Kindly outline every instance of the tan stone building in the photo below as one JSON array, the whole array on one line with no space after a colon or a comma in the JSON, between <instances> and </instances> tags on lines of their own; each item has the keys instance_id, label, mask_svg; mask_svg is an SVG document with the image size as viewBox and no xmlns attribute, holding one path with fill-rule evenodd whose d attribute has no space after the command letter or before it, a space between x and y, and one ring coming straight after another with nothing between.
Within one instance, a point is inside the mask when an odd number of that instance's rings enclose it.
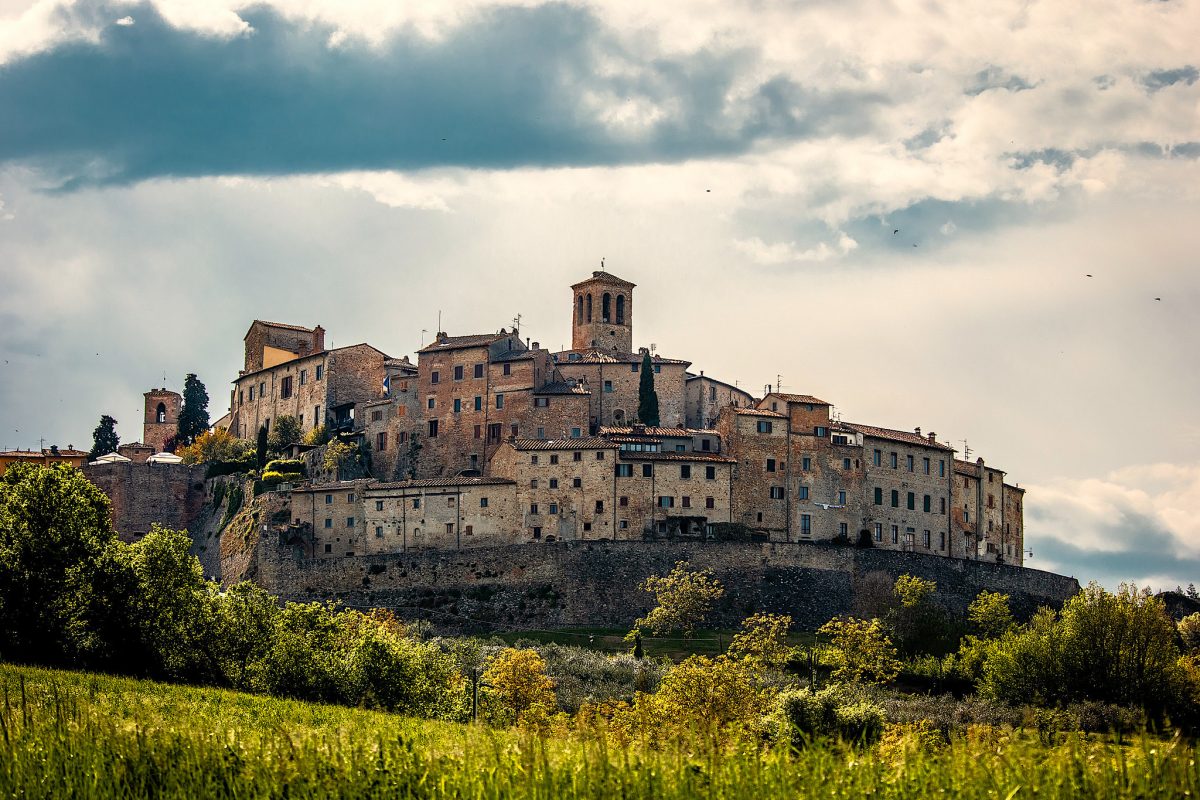
<instances>
[{"instance_id":1,"label":"tan stone building","mask_svg":"<svg viewBox=\"0 0 1200 800\"><path fill-rule=\"evenodd\" d=\"M719 418L721 409L727 406L740 407L754 407L755 401L751 394L738 387L707 376L701 371L698 375L688 374L685 378L685 422L689 428L714 428Z\"/></svg>"},{"instance_id":2,"label":"tan stone building","mask_svg":"<svg viewBox=\"0 0 1200 800\"><path fill-rule=\"evenodd\" d=\"M168 442L177 435L179 418L183 402L181 394L164 388L154 389L144 394L144 419L142 443L151 448L151 454L164 451Z\"/></svg>"},{"instance_id":3,"label":"tan stone building","mask_svg":"<svg viewBox=\"0 0 1200 800\"><path fill-rule=\"evenodd\" d=\"M973 463L955 458L951 523L956 557L1022 565L1024 556L1023 525L1023 489L1004 483L1005 472L986 465L980 457Z\"/></svg>"}]
</instances>

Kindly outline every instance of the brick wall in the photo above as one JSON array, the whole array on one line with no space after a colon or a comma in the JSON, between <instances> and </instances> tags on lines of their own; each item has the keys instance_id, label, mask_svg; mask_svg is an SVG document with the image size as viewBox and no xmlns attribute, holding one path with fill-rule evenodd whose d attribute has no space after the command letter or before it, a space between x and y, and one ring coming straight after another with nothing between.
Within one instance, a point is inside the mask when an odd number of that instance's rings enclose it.
<instances>
[{"instance_id":1,"label":"brick wall","mask_svg":"<svg viewBox=\"0 0 1200 800\"><path fill-rule=\"evenodd\" d=\"M113 525L123 541L135 541L148 533L153 522L174 529L191 529L205 505L204 467L175 464L137 463L117 463L82 466L83 474L110 498Z\"/></svg>"},{"instance_id":2,"label":"brick wall","mask_svg":"<svg viewBox=\"0 0 1200 800\"><path fill-rule=\"evenodd\" d=\"M701 375L685 379L685 420L688 427L697 428L711 428L715 426L722 407L731 406L749 407L753 405L753 397L748 393L719 381Z\"/></svg>"}]
</instances>

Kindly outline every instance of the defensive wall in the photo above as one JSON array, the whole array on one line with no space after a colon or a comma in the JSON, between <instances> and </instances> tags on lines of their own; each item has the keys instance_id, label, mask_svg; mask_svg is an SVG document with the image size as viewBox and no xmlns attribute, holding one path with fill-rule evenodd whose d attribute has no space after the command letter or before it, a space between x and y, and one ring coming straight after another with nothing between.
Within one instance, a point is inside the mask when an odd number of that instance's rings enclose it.
<instances>
[{"instance_id":1,"label":"defensive wall","mask_svg":"<svg viewBox=\"0 0 1200 800\"><path fill-rule=\"evenodd\" d=\"M637 587L649 574L665 574L680 560L695 568L710 569L727 590L715 609L712 624L732 627L754 611L790 614L799 629L814 629L835 616L861 610L874 592L906 572L936 581L938 601L959 615L982 589L1010 594L1014 611L1022 617L1043 605L1057 608L1080 588L1075 578L1019 567L920 554L807 543L678 542L560 542L322 560L306 558L276 534L267 533L258 539L253 559L240 559L247 572L222 576L227 583L248 576L285 600L336 600L353 607L389 607L405 618L425 618L443 629L477 631L585 626L627 627L650 609L651 596Z\"/></svg>"},{"instance_id":2,"label":"defensive wall","mask_svg":"<svg viewBox=\"0 0 1200 800\"><path fill-rule=\"evenodd\" d=\"M208 495L204 467L172 464L122 462L113 464L86 465L82 468L86 477L110 498L113 527L124 541L135 541L145 535L154 523L173 529L192 529L203 512Z\"/></svg>"}]
</instances>

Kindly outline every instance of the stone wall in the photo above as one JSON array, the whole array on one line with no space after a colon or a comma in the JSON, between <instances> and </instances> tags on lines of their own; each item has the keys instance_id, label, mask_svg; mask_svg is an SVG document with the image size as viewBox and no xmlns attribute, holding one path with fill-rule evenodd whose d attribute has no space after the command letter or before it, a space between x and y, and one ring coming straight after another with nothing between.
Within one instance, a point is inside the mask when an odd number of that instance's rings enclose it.
<instances>
[{"instance_id":1,"label":"stone wall","mask_svg":"<svg viewBox=\"0 0 1200 800\"><path fill-rule=\"evenodd\" d=\"M124 541L134 541L145 535L153 523L174 529L192 529L206 502L204 467L175 464L140 463L116 463L82 467L85 476L110 498L114 528Z\"/></svg>"},{"instance_id":2,"label":"stone wall","mask_svg":"<svg viewBox=\"0 0 1200 800\"><path fill-rule=\"evenodd\" d=\"M858 599L884 574L889 580L908 572L937 581L939 601L958 614L983 589L1008 593L1017 614L1026 615L1039 605L1059 606L1080 587L1072 577L996 564L958 561L929 555L801 543L570 542L325 560L304 559L297 551L267 536L259 544L257 579L268 589L288 600L337 600L355 607L392 607L401 617L430 619L445 629L495 630L577 626L627 626L650 609L651 597L636 587L649 574L665 574L678 561L688 561L693 568L710 568L727 588L711 623L731 628L755 610L791 614L799 630L814 629L835 615L852 612Z\"/></svg>"}]
</instances>

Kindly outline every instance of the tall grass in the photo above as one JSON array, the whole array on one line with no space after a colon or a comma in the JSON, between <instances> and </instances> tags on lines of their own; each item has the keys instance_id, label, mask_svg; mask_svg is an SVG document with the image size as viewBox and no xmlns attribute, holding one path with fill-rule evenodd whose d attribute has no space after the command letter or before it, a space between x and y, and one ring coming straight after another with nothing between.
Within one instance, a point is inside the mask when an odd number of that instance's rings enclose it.
<instances>
[{"instance_id":1,"label":"tall grass","mask_svg":"<svg viewBox=\"0 0 1200 800\"><path fill-rule=\"evenodd\" d=\"M544 741L528 735L453 724L414 720L380 713L94 675L0 666L0 797L309 798L324 797L603 798L927 797L996 798L1176 798L1197 795L1200 785L1195 749L1187 742L1146 737L1124 746L1073 736L1056 745L997 729L979 730L936 749L893 747L880 752L824 741L794 753L748 745L732 752L696 755L681 747L661 752L613 749L603 741L559 737Z\"/></svg>"}]
</instances>

